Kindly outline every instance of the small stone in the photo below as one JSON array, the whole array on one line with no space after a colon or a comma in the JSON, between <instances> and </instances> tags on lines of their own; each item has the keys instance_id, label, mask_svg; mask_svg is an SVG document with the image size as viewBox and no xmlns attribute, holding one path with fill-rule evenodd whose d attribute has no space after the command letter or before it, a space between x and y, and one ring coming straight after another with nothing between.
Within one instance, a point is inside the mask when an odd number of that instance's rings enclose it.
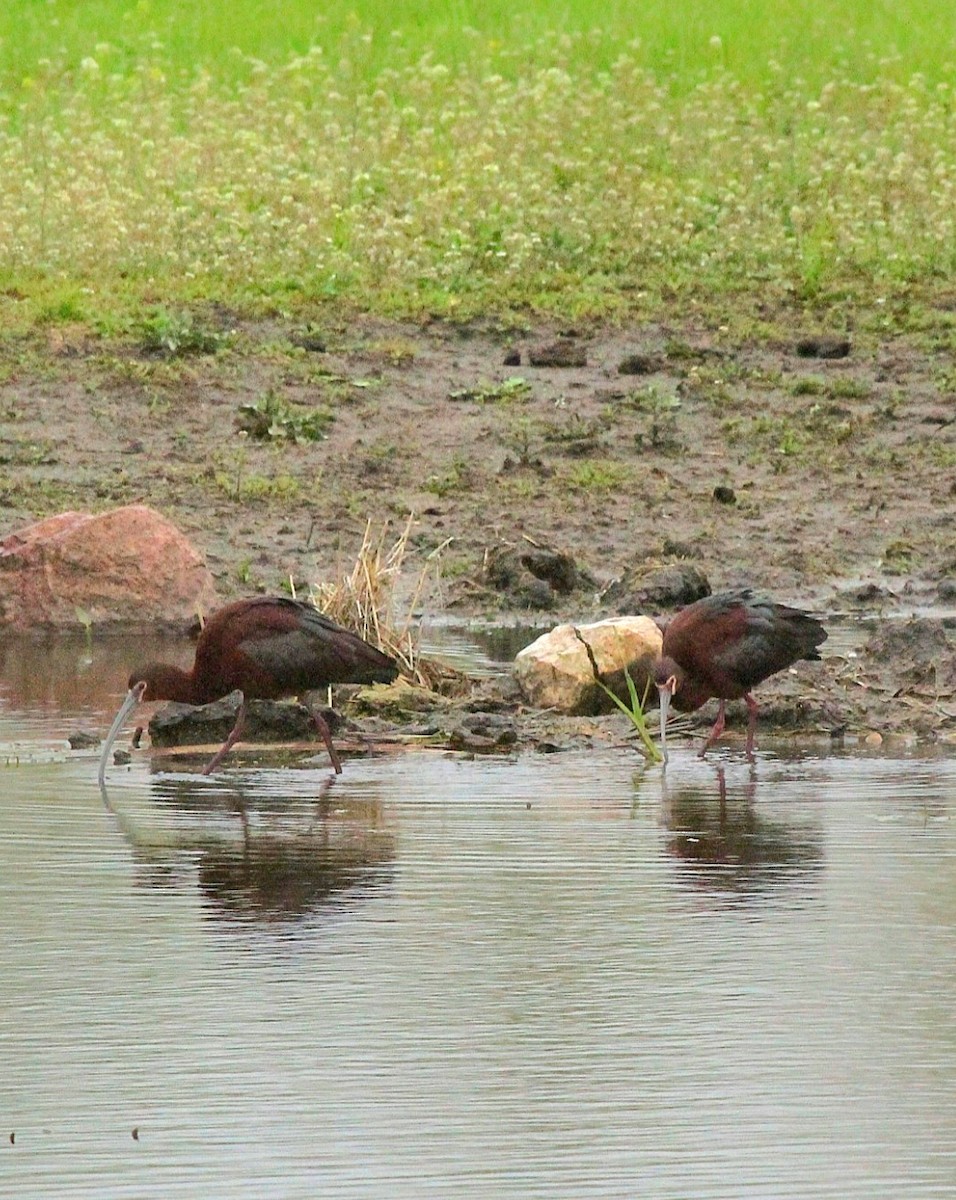
<instances>
[{"instance_id":1,"label":"small stone","mask_svg":"<svg viewBox=\"0 0 956 1200\"><path fill-rule=\"evenodd\" d=\"M97 735L82 730L69 735L68 740L70 746L72 750L89 749L98 746L101 742L101 738Z\"/></svg>"},{"instance_id":2,"label":"small stone","mask_svg":"<svg viewBox=\"0 0 956 1200\"><path fill-rule=\"evenodd\" d=\"M453 749L479 753L499 751L517 743L517 733L512 721L498 714L490 713L474 713L466 715L449 734L449 746Z\"/></svg>"},{"instance_id":3,"label":"small stone","mask_svg":"<svg viewBox=\"0 0 956 1200\"><path fill-rule=\"evenodd\" d=\"M726 505L735 505L737 502L736 494L733 488L725 485L716 485L713 491L713 498L719 503Z\"/></svg>"},{"instance_id":4,"label":"small stone","mask_svg":"<svg viewBox=\"0 0 956 1200\"><path fill-rule=\"evenodd\" d=\"M806 358L829 359L839 359L847 357L850 353L851 345L850 340L844 336L836 335L819 334L805 337L796 342L796 352L798 356Z\"/></svg>"},{"instance_id":5,"label":"small stone","mask_svg":"<svg viewBox=\"0 0 956 1200\"><path fill-rule=\"evenodd\" d=\"M865 735L864 741L867 746L876 747L882 745L883 741L882 735L876 731L871 731Z\"/></svg>"},{"instance_id":6,"label":"small stone","mask_svg":"<svg viewBox=\"0 0 956 1200\"><path fill-rule=\"evenodd\" d=\"M946 578L938 582L937 589L937 594L939 599L946 602L951 602L956 601L956 578Z\"/></svg>"},{"instance_id":7,"label":"small stone","mask_svg":"<svg viewBox=\"0 0 956 1200\"><path fill-rule=\"evenodd\" d=\"M529 353L529 363L535 367L568 368L578 368L587 366L587 358L585 349L569 338L560 338L552 343L541 345L531 349Z\"/></svg>"},{"instance_id":8,"label":"small stone","mask_svg":"<svg viewBox=\"0 0 956 1200\"><path fill-rule=\"evenodd\" d=\"M626 356L618 365L618 373L624 375L641 375L652 374L663 370L664 366L663 362L659 356L646 353L637 353Z\"/></svg>"},{"instance_id":9,"label":"small stone","mask_svg":"<svg viewBox=\"0 0 956 1200\"><path fill-rule=\"evenodd\" d=\"M536 743L535 748L536 752L543 754L547 754L560 753L566 748L557 742L548 740L543 740Z\"/></svg>"}]
</instances>

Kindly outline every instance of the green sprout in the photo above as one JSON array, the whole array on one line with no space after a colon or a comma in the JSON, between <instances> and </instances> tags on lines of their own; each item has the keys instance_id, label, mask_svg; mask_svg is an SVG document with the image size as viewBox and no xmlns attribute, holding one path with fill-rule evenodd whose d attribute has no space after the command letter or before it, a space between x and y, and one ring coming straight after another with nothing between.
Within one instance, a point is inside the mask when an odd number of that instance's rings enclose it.
<instances>
[{"instance_id":1,"label":"green sprout","mask_svg":"<svg viewBox=\"0 0 956 1200\"><path fill-rule=\"evenodd\" d=\"M653 740L645 714L645 707L650 686L650 680L646 683L643 698L638 697L637 689L629 672L625 666L624 675L628 689L630 701L629 705L620 699L615 692L605 685L600 679L596 679L597 684L611 699L632 724L642 743L642 751L650 763L663 762L663 755Z\"/></svg>"},{"instance_id":2,"label":"green sprout","mask_svg":"<svg viewBox=\"0 0 956 1200\"><path fill-rule=\"evenodd\" d=\"M603 682L592 648L576 627L575 635L584 646L590 662L595 682L607 695L632 724L641 741L641 751L650 763L664 762L663 754L655 743L647 723L645 707L650 687L649 678L645 687L643 697L639 697L636 686L627 667L624 668L624 676L628 689L630 704L626 703L610 688Z\"/></svg>"}]
</instances>

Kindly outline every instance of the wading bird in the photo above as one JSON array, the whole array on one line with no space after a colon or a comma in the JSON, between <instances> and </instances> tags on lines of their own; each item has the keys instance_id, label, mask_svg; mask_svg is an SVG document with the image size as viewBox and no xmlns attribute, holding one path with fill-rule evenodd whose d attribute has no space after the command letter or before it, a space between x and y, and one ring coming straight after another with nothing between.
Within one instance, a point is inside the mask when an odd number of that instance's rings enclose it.
<instances>
[{"instance_id":1,"label":"wading bird","mask_svg":"<svg viewBox=\"0 0 956 1200\"><path fill-rule=\"evenodd\" d=\"M198 639L193 668L188 672L170 664L152 663L131 672L129 691L107 735L99 766L99 782L103 784L109 753L129 713L141 701L169 700L196 705L207 704L239 689L243 697L234 727L223 745L203 771L211 774L242 734L249 699L278 699L336 683L392 682L399 674L393 659L307 604L287 598L257 597L231 603L211 616ZM334 749L328 724L319 713L312 711L313 720L328 749L335 772L341 774L341 764Z\"/></svg>"},{"instance_id":2,"label":"wading bird","mask_svg":"<svg viewBox=\"0 0 956 1200\"><path fill-rule=\"evenodd\" d=\"M680 712L693 712L711 698L719 698L718 717L700 752L701 758L724 729L726 700L743 698L748 708L747 756L752 759L758 706L750 692L757 684L801 659L819 660L817 649L828 637L821 623L810 614L755 595L751 589L738 589L709 596L680 610L665 627L661 658L655 666L654 679L659 690L662 751L666 762L666 722L670 705Z\"/></svg>"}]
</instances>

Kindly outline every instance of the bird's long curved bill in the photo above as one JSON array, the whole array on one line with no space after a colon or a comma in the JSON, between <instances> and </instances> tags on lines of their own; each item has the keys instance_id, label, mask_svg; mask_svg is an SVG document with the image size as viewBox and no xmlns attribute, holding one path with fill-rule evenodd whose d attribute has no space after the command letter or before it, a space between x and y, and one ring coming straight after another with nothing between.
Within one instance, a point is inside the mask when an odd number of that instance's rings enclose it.
<instances>
[{"instance_id":1,"label":"bird's long curved bill","mask_svg":"<svg viewBox=\"0 0 956 1200\"><path fill-rule=\"evenodd\" d=\"M664 764L668 763L668 755L666 741L666 729L667 721L671 699L671 691L669 687L661 687L659 690L660 712L660 740L661 752Z\"/></svg>"},{"instance_id":2,"label":"bird's long curved bill","mask_svg":"<svg viewBox=\"0 0 956 1200\"><path fill-rule=\"evenodd\" d=\"M100 786L104 785L106 768L113 745L130 713L142 699L144 688L143 684L138 684L130 689L114 719L105 740L99 764L98 779Z\"/></svg>"}]
</instances>

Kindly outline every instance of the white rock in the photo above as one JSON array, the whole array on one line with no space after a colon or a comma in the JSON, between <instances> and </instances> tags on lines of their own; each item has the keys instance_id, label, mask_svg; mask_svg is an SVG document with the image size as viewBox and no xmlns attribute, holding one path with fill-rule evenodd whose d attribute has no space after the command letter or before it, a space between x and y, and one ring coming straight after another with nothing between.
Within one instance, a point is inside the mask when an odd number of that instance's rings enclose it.
<instances>
[{"instance_id":1,"label":"white rock","mask_svg":"<svg viewBox=\"0 0 956 1200\"><path fill-rule=\"evenodd\" d=\"M540 637L516 656L514 667L516 679L526 700L532 705L580 715L593 715L614 710L614 704L595 683L593 669L585 647L576 635L576 629L590 646L603 681L628 703L628 695L624 672L626 666L640 697L661 653L662 634L656 623L647 616L625 616L584 625L561 625Z\"/></svg>"}]
</instances>

